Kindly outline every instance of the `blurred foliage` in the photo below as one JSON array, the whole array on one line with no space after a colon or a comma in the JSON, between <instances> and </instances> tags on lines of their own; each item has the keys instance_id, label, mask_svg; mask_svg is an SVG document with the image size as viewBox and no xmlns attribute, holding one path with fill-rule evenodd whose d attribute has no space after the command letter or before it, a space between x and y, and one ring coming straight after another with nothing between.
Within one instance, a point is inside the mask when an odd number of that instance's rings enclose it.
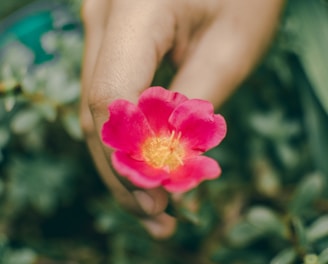
<instances>
[{"instance_id":1,"label":"blurred foliage","mask_svg":"<svg viewBox=\"0 0 328 264\"><path fill-rule=\"evenodd\" d=\"M173 208L180 218L176 235L167 241L153 241L133 217L120 209L97 175L83 141L78 119L79 81L83 40L79 21L77 17L80 1L70 1L50 9L51 26L31 43L10 37L10 42L3 42L0 54L0 264L71 264L75 263L154 264L208 264L213 263L236 264L323 264L328 263L328 203L327 182L328 172L326 158L328 153L327 80L328 63L325 48L328 44L327 29L327 1L294 0L289 2L277 36L262 63L221 109L228 122L228 136L221 146L207 153L220 162L224 173L218 180L207 182L190 192ZM163 64L154 81L155 85L167 86L173 71L169 64ZM33 39L33 31L28 38Z\"/></svg>"}]
</instances>

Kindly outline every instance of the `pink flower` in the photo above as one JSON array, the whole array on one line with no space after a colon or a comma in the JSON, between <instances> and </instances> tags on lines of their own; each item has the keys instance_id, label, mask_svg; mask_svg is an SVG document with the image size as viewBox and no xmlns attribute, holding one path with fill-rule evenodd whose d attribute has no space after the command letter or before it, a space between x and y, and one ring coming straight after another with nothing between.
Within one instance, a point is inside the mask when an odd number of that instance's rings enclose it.
<instances>
[{"instance_id":1,"label":"pink flower","mask_svg":"<svg viewBox=\"0 0 328 264\"><path fill-rule=\"evenodd\" d=\"M185 192L195 187L203 180L217 178L221 172L219 165L214 159L201 155L201 154L219 144L226 135L226 124L224 119L220 114L215 114L211 102L195 99L190 100L185 96L179 93L169 91L161 87L152 87L145 90L141 95L136 105L126 100L121 99L113 101L109 106L110 118L104 124L102 130L102 141L114 150L111 158L114 169L122 176L127 178L135 185L142 188L151 188L162 186L169 192Z\"/></svg>"}]
</instances>

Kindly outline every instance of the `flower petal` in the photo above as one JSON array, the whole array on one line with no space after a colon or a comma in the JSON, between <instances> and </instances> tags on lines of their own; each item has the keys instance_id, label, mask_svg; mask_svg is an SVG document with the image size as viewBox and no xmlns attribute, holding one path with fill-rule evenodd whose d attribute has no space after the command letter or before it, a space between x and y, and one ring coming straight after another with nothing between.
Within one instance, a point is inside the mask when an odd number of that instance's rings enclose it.
<instances>
[{"instance_id":1,"label":"flower petal","mask_svg":"<svg viewBox=\"0 0 328 264\"><path fill-rule=\"evenodd\" d=\"M137 106L130 102L125 100L120 99L114 101L110 104L109 109L110 115L109 120L104 123L101 131L102 139L106 144L113 148L130 153L136 153L140 150L140 146L148 136L153 135L153 132L150 127L146 118Z\"/></svg>"},{"instance_id":2,"label":"flower petal","mask_svg":"<svg viewBox=\"0 0 328 264\"><path fill-rule=\"evenodd\" d=\"M187 160L185 160L185 164L175 171L171 172L169 179L164 180L162 184L165 189L170 192L181 192L179 193L185 192L197 186L201 182L205 180L217 178L221 173L221 169L218 163L214 159L204 156L197 156Z\"/></svg>"},{"instance_id":3,"label":"flower petal","mask_svg":"<svg viewBox=\"0 0 328 264\"><path fill-rule=\"evenodd\" d=\"M177 107L172 113L169 119L169 122L174 129L182 134L182 138L191 149L204 152L220 143L226 134L226 122L222 116L214 113L213 105L207 101L197 99L193 99L184 102Z\"/></svg>"},{"instance_id":4,"label":"flower petal","mask_svg":"<svg viewBox=\"0 0 328 264\"><path fill-rule=\"evenodd\" d=\"M174 109L184 101L189 99L185 96L176 92L172 92L161 87L157 86L158 87L151 87L145 90L141 95L139 99L138 105L145 115L152 129L158 134L162 133L169 130L168 121L169 117Z\"/></svg>"},{"instance_id":5,"label":"flower petal","mask_svg":"<svg viewBox=\"0 0 328 264\"><path fill-rule=\"evenodd\" d=\"M112 163L114 168L121 176L125 177L129 180L135 185L141 188L152 188L160 186L161 182L169 177L168 173L163 170L154 168L150 166L143 161L136 160L132 158L127 154L121 151L117 151L112 154Z\"/></svg>"}]
</instances>

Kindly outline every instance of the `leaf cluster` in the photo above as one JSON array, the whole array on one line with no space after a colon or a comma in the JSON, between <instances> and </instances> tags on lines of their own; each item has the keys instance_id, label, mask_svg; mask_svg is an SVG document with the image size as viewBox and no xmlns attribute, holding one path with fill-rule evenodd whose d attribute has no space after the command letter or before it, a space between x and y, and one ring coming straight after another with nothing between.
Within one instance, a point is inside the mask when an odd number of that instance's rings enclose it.
<instances>
[{"instance_id":1,"label":"leaf cluster","mask_svg":"<svg viewBox=\"0 0 328 264\"><path fill-rule=\"evenodd\" d=\"M10 39L0 50L0 264L68 264L72 263L91 264L113 263L118 264L140 263L145 264L211 264L215 263L234 264L328 264L328 201L327 186L328 170L326 161L328 145L327 89L326 84L328 60L323 59L328 41L327 32L328 21L327 8L323 1L290 1L276 38L261 64L220 110L228 122L228 134L222 145L206 153L219 161L224 174L217 180L205 182L196 189L184 195L179 203L171 205L170 212L178 216L179 222L176 234L167 241L154 241L132 216L122 210L100 180L87 151L79 125L78 108L80 89L79 81L83 40L79 24L66 7L51 10L52 24L38 39L44 56L40 59L39 51L17 39ZM154 84L167 86L174 70L166 60L155 77ZM78 2L71 1L75 10Z\"/></svg>"}]
</instances>

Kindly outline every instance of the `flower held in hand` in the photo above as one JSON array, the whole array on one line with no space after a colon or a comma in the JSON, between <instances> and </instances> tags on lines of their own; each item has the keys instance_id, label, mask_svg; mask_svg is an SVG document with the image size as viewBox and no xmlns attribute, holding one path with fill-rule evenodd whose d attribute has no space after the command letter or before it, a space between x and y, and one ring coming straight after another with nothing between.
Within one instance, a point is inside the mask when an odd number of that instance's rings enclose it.
<instances>
[{"instance_id":1,"label":"flower held in hand","mask_svg":"<svg viewBox=\"0 0 328 264\"><path fill-rule=\"evenodd\" d=\"M102 138L103 142L114 149L111 159L114 169L122 176L127 178L135 185L142 188L151 188L162 186L169 192L185 192L195 187L203 180L217 178L221 172L219 165L214 159L201 155L201 154L219 144L226 134L226 124L224 119L220 114L215 114L211 102L197 99L190 99L179 93L169 91L161 87L152 87L145 90L141 95L136 105L126 100L120 99L114 101L109 105L110 119L104 123L102 130Z\"/></svg>"}]
</instances>

